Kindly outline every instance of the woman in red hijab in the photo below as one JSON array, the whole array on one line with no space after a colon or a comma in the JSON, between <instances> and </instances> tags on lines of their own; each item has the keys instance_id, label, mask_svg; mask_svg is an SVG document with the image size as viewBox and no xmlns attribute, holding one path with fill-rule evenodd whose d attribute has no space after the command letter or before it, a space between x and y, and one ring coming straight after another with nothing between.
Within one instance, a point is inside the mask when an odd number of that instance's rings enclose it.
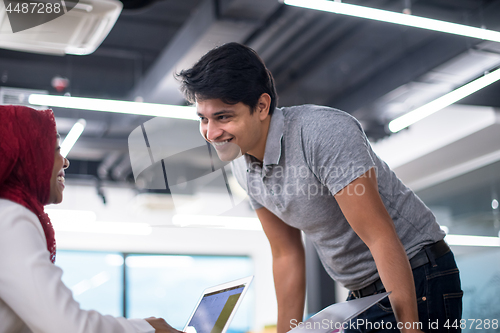
<instances>
[{"instance_id":1,"label":"woman in red hijab","mask_svg":"<svg viewBox=\"0 0 500 333\"><path fill-rule=\"evenodd\" d=\"M59 140L52 110L40 111L21 106L0 106L0 333L28 332L41 333L94 333L157 332L180 333L160 318L136 319L128 319L102 315L95 311L82 310L72 296L71 292L61 280L62 270L55 265L56 247L53 228L48 216L44 211L44 205L61 202L63 197L64 183L64 171L69 165L69 161L60 154Z\"/></svg>"}]
</instances>

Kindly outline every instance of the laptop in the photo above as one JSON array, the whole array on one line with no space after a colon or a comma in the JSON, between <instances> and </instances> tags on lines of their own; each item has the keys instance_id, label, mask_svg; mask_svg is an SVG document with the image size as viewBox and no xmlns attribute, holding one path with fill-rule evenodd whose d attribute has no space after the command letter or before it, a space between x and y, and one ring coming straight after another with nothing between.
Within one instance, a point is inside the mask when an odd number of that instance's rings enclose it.
<instances>
[{"instance_id":1,"label":"laptop","mask_svg":"<svg viewBox=\"0 0 500 333\"><path fill-rule=\"evenodd\" d=\"M183 331L187 333L224 333L226 332L233 317L244 296L247 291L254 276L244 278L229 282L205 289L200 298Z\"/></svg>"},{"instance_id":2,"label":"laptop","mask_svg":"<svg viewBox=\"0 0 500 333\"><path fill-rule=\"evenodd\" d=\"M344 323L357 316L363 312L389 295L391 292L386 292L378 294L334 304L327 307L314 315L307 320L301 323L297 323L293 329L287 333L321 333L340 332Z\"/></svg>"}]
</instances>

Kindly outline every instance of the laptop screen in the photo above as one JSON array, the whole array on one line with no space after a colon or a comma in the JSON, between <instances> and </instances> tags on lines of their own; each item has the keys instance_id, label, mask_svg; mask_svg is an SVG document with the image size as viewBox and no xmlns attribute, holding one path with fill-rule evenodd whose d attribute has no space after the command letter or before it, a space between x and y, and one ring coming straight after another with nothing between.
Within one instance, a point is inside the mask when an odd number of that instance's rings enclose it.
<instances>
[{"instance_id":1,"label":"laptop screen","mask_svg":"<svg viewBox=\"0 0 500 333\"><path fill-rule=\"evenodd\" d=\"M199 304L190 321L187 326L186 331L190 333L221 333L224 328L242 293L245 288L244 284L205 294Z\"/></svg>"}]
</instances>

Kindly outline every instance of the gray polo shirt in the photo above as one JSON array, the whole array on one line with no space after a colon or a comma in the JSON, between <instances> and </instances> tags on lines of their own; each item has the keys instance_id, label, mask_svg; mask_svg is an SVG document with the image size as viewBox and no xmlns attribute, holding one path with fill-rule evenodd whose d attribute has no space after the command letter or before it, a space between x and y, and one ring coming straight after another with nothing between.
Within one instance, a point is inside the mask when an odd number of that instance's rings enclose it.
<instances>
[{"instance_id":1,"label":"gray polo shirt","mask_svg":"<svg viewBox=\"0 0 500 333\"><path fill-rule=\"evenodd\" d=\"M232 162L233 172L239 183L247 191L253 209L265 207L289 225L302 230L313 243L326 270L332 278L351 290L363 288L378 279L376 265L368 248L352 229L343 215L334 197L340 191L346 190L346 186L372 168L376 170L380 195L410 259L425 245L433 243L444 238L444 233L437 223L433 214L417 196L398 179L392 170L375 154L358 121L347 113L334 109L312 105L278 108L272 116L262 165L253 156L245 155ZM354 188L354 195L363 193L363 187Z\"/></svg>"}]
</instances>

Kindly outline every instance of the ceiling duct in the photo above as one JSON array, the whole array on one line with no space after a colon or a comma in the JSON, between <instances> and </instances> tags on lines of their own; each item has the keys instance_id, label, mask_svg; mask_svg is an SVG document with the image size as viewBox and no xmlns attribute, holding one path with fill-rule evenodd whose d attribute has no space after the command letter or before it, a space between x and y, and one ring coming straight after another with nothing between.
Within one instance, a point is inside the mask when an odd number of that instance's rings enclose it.
<instances>
[{"instance_id":1,"label":"ceiling duct","mask_svg":"<svg viewBox=\"0 0 500 333\"><path fill-rule=\"evenodd\" d=\"M0 48L36 53L59 55L69 54L80 55L86 55L95 51L106 37L114 25L120 14L123 6L121 2L116 0L85 0L76 2L65 1L62 10L58 8L58 14L41 14L31 13L31 7L26 7L30 16L23 17L14 6L15 2L9 2L9 7L5 7L4 2L0 0ZM45 3L39 1L39 4L53 4L49 2Z\"/></svg>"},{"instance_id":2,"label":"ceiling duct","mask_svg":"<svg viewBox=\"0 0 500 333\"><path fill-rule=\"evenodd\" d=\"M146 102L179 105L185 101L179 89L179 83L174 74L183 69L190 68L200 57L213 48L229 42L244 42L280 5L278 1L258 0L222 0L218 1L208 0L203 0L183 26L176 36L162 52L143 78L135 87L129 97L133 99L140 95Z\"/></svg>"},{"instance_id":3,"label":"ceiling duct","mask_svg":"<svg viewBox=\"0 0 500 333\"><path fill-rule=\"evenodd\" d=\"M32 94L47 94L48 92L44 90L38 90L17 88L5 87L0 87L0 105L22 105L37 109L45 109L48 107L40 106L36 106L30 105L28 101L28 97Z\"/></svg>"}]
</instances>

